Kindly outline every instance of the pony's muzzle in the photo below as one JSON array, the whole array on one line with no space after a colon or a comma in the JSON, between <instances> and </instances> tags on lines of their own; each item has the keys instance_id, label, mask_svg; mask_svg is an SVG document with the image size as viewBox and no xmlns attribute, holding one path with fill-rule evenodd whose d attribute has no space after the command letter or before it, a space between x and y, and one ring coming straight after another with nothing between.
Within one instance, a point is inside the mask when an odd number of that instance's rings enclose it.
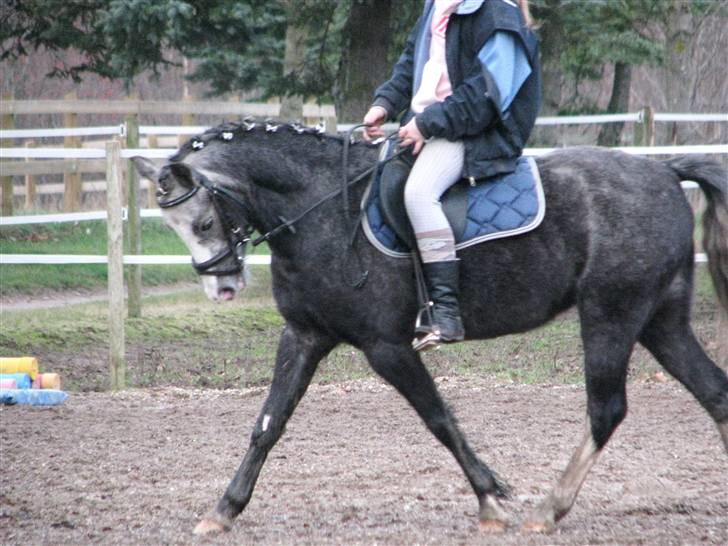
<instances>
[{"instance_id":1,"label":"pony's muzzle","mask_svg":"<svg viewBox=\"0 0 728 546\"><path fill-rule=\"evenodd\" d=\"M218 290L218 299L224 301L229 301L235 298L237 292L233 288L227 287L223 287Z\"/></svg>"},{"instance_id":2,"label":"pony's muzzle","mask_svg":"<svg viewBox=\"0 0 728 546\"><path fill-rule=\"evenodd\" d=\"M209 276L203 276L202 281L204 290L209 299L216 302L227 301L231 301L245 288L246 284L244 275L236 275L234 276L215 277Z\"/></svg>"}]
</instances>

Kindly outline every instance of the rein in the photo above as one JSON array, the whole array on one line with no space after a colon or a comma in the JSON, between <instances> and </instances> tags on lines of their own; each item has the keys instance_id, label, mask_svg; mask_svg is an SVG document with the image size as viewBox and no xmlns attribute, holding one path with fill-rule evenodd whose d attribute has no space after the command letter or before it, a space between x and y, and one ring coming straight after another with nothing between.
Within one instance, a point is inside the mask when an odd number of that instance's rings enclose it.
<instances>
[{"instance_id":1,"label":"rein","mask_svg":"<svg viewBox=\"0 0 728 546\"><path fill-rule=\"evenodd\" d=\"M374 165L350 180L346 178L348 167L348 151L349 145L353 131L365 125L363 124L352 127L346 134L342 158L343 174L341 187L328 194L292 219L288 220L283 217L278 216L282 222L281 224L252 241L252 245L256 246L268 240L282 231L287 229L292 233L296 233L294 225L315 209L341 194L344 200L344 211L349 215L349 206L348 189L352 186L368 176L378 168L383 163L393 160L404 152L403 150L398 151L389 158L383 162L378 162ZM387 137L387 140L396 137L396 133Z\"/></svg>"}]
</instances>

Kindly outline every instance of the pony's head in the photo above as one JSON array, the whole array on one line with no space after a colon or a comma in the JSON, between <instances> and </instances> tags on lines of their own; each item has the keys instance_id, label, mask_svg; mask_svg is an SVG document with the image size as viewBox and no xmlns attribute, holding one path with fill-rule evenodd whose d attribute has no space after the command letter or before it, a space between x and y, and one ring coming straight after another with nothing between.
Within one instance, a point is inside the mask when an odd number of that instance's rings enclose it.
<instances>
[{"instance_id":1,"label":"pony's head","mask_svg":"<svg viewBox=\"0 0 728 546\"><path fill-rule=\"evenodd\" d=\"M171 161L160 168L148 159L137 156L132 159L140 175L155 183L157 201L162 211L162 218L178 235L186 245L193 259L193 266L200 275L206 295L214 301L232 300L245 285L244 268L245 249L251 229L244 214L245 205L240 198L228 189L223 180L218 180L220 175L205 172L183 162Z\"/></svg>"}]
</instances>

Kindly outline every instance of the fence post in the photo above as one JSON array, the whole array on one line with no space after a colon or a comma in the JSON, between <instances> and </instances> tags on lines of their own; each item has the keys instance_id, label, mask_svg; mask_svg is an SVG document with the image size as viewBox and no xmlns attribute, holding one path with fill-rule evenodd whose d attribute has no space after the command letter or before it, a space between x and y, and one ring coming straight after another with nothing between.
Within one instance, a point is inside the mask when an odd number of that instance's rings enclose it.
<instances>
[{"instance_id":1,"label":"fence post","mask_svg":"<svg viewBox=\"0 0 728 546\"><path fill-rule=\"evenodd\" d=\"M125 355L124 314L123 244L122 191L122 179L121 146L118 140L106 142L106 159L107 206L108 216L107 224L108 242L108 278L110 351L109 355L110 369L110 385L113 390L119 390L125 388L125 374L126 370Z\"/></svg>"},{"instance_id":2,"label":"fence post","mask_svg":"<svg viewBox=\"0 0 728 546\"><path fill-rule=\"evenodd\" d=\"M186 111L182 116L182 126L194 126L196 123L196 115L190 111ZM178 135L178 145L181 147L190 137L190 135ZM192 108L189 104L193 101L192 97L188 95L183 97L183 102L188 104L187 108Z\"/></svg>"},{"instance_id":3,"label":"fence post","mask_svg":"<svg viewBox=\"0 0 728 546\"><path fill-rule=\"evenodd\" d=\"M126 177L128 192L128 210L127 233L129 244L129 254L138 255L142 253L142 239L139 194L139 178L131 160L127 160L126 171ZM127 312L130 318L139 318L141 314L142 265L128 265L127 276L128 295ZM126 118L126 148L139 148L139 126L137 114L128 114Z\"/></svg>"},{"instance_id":4,"label":"fence post","mask_svg":"<svg viewBox=\"0 0 728 546\"><path fill-rule=\"evenodd\" d=\"M634 126L634 146L655 146L655 129L654 110L649 106L645 106L641 112L641 122L635 123Z\"/></svg>"},{"instance_id":5,"label":"fence post","mask_svg":"<svg viewBox=\"0 0 728 546\"><path fill-rule=\"evenodd\" d=\"M78 172L66 172L64 175L64 212L70 212L80 210L82 189L81 174ZM69 112L63 114L64 123L64 127L69 128L77 127L77 114ZM64 137L64 148L75 148L80 147L80 138L75 136ZM75 92L71 92L65 96L65 100L75 100L77 97Z\"/></svg>"},{"instance_id":6,"label":"fence post","mask_svg":"<svg viewBox=\"0 0 728 546\"><path fill-rule=\"evenodd\" d=\"M327 116L323 118L325 129L327 133L336 135L338 131L337 128L337 119L336 115L332 116Z\"/></svg>"},{"instance_id":7,"label":"fence post","mask_svg":"<svg viewBox=\"0 0 728 546\"><path fill-rule=\"evenodd\" d=\"M196 114L188 112L182 115L182 126L192 126L196 125ZM178 145L181 147L190 137L190 135L179 135L178 140ZM184 102L191 102L193 99L187 98Z\"/></svg>"},{"instance_id":8,"label":"fence post","mask_svg":"<svg viewBox=\"0 0 728 546\"><path fill-rule=\"evenodd\" d=\"M2 216L12 216L14 211L13 199L14 195L13 186L13 176L0 176L0 184L2 191L1 212ZM3 114L0 118L0 128L5 129L14 129L14 118L12 114ZM7 139L0 139L0 147L12 147L12 142ZM13 97L9 94L5 94L1 97L3 101L10 101Z\"/></svg>"},{"instance_id":9,"label":"fence post","mask_svg":"<svg viewBox=\"0 0 728 546\"><path fill-rule=\"evenodd\" d=\"M37 189L35 176L31 174L26 174L24 179L25 189L25 211L35 209L37 196ZM25 143L25 148L31 148L35 146L35 141L30 140ZM26 162L28 162L29 158L26 158Z\"/></svg>"},{"instance_id":10,"label":"fence post","mask_svg":"<svg viewBox=\"0 0 728 546\"><path fill-rule=\"evenodd\" d=\"M153 181L148 180L146 181L147 187L147 208L158 208L156 197L156 189L155 185ZM159 147L157 135L148 135L147 140L147 148L154 149Z\"/></svg>"}]
</instances>

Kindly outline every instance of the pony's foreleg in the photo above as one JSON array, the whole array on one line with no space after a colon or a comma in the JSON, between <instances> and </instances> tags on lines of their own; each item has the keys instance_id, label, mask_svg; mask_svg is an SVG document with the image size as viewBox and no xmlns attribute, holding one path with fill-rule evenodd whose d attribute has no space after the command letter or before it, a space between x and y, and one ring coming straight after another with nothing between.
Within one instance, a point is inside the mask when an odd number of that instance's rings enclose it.
<instances>
[{"instance_id":1,"label":"pony's foreleg","mask_svg":"<svg viewBox=\"0 0 728 546\"><path fill-rule=\"evenodd\" d=\"M320 360L333 348L335 342L323 335L316 332L300 330L288 323L280 339L272 384L251 436L248 450L234 477L214 511L203 518L195 528L195 534L205 534L219 532L229 529L233 520L248 504L260 471L269 452L281 436L287 422L307 388Z\"/></svg>"},{"instance_id":2,"label":"pony's foreleg","mask_svg":"<svg viewBox=\"0 0 728 546\"><path fill-rule=\"evenodd\" d=\"M424 366L418 354L412 350L408 343L402 345L380 342L364 350L373 369L403 395L416 411L428 428L443 445L449 449L460 465L478 498L480 509L479 516L482 528L487 531L503 531L508 523L508 518L497 498L505 495L508 487L498 481L491 471L473 452L456 423L455 419L442 400L430 375Z\"/></svg>"}]
</instances>

